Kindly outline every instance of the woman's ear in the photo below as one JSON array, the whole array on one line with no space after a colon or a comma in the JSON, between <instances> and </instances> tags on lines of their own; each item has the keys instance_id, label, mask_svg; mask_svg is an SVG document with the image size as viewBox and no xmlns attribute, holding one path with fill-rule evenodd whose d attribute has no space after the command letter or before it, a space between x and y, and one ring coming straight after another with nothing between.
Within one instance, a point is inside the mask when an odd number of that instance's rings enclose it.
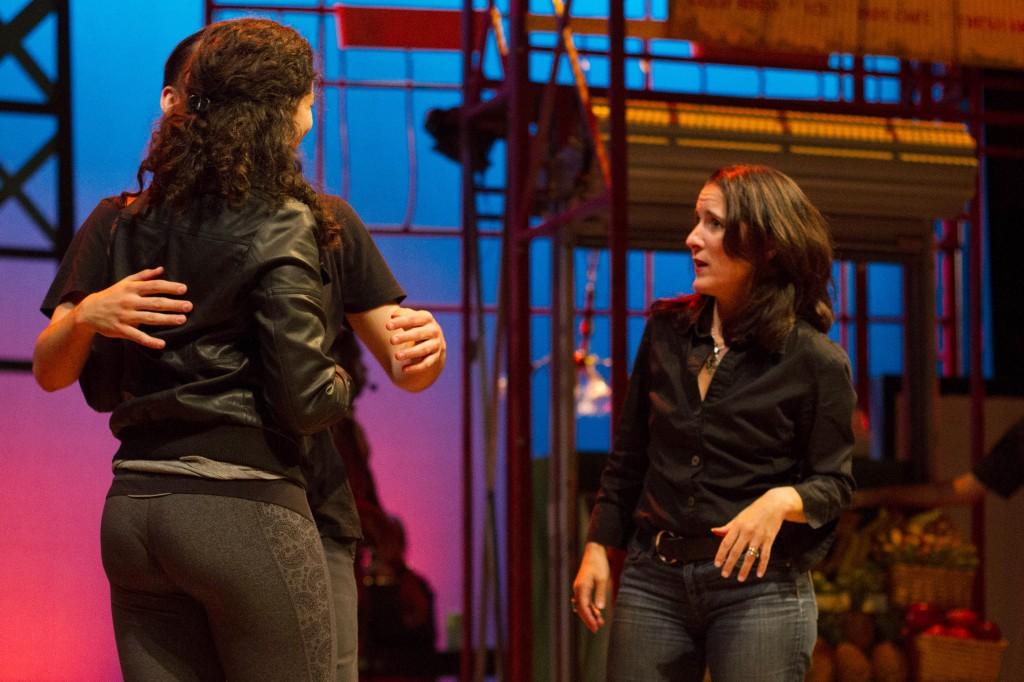
<instances>
[{"instance_id":1,"label":"woman's ear","mask_svg":"<svg viewBox=\"0 0 1024 682\"><path fill-rule=\"evenodd\" d=\"M171 86L164 86L161 92L160 99L160 107L163 113L167 114L177 106L179 102L179 98L177 90Z\"/></svg>"}]
</instances>

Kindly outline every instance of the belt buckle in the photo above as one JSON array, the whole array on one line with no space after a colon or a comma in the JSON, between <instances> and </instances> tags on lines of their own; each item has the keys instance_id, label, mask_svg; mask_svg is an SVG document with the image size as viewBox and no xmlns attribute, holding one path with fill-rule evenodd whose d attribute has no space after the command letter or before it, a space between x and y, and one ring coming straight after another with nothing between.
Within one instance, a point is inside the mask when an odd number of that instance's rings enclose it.
<instances>
[{"instance_id":1,"label":"belt buckle","mask_svg":"<svg viewBox=\"0 0 1024 682\"><path fill-rule=\"evenodd\" d=\"M679 563L679 559L670 558L663 555L660 551L660 543L662 536L667 533L672 534L665 530L659 530L655 537L654 544L654 551L657 558L663 563L670 565L675 565Z\"/></svg>"}]
</instances>

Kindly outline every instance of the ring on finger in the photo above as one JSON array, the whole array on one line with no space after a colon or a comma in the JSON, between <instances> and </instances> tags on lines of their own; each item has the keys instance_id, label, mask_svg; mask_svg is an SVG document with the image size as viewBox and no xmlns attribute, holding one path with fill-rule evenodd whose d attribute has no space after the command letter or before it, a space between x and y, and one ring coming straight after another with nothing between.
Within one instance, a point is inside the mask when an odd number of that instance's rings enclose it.
<instances>
[{"instance_id":1,"label":"ring on finger","mask_svg":"<svg viewBox=\"0 0 1024 682\"><path fill-rule=\"evenodd\" d=\"M759 558L761 553L760 549L751 545L745 551L746 556L751 557L755 559Z\"/></svg>"}]
</instances>

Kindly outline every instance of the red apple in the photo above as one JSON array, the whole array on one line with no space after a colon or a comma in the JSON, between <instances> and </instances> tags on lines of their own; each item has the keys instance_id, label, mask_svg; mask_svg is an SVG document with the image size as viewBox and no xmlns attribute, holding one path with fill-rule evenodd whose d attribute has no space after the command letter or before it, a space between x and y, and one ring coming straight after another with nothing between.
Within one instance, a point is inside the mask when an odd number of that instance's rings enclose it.
<instances>
[{"instance_id":1,"label":"red apple","mask_svg":"<svg viewBox=\"0 0 1024 682\"><path fill-rule=\"evenodd\" d=\"M945 621L948 626L957 626L965 628L972 628L979 623L981 619L975 611L967 608L956 608L948 611L945 616Z\"/></svg>"},{"instance_id":2,"label":"red apple","mask_svg":"<svg viewBox=\"0 0 1024 682\"><path fill-rule=\"evenodd\" d=\"M972 632L967 628L960 626L952 626L947 628L946 629L946 636L962 639L972 639L973 637Z\"/></svg>"},{"instance_id":3,"label":"red apple","mask_svg":"<svg viewBox=\"0 0 1024 682\"><path fill-rule=\"evenodd\" d=\"M1000 628L993 621L981 621L972 628L975 638L982 640L994 641L998 641L1002 639L1002 634Z\"/></svg>"},{"instance_id":4,"label":"red apple","mask_svg":"<svg viewBox=\"0 0 1024 682\"><path fill-rule=\"evenodd\" d=\"M910 605L907 609L904 620L905 625L914 633L920 632L925 630L931 626L942 621L942 614L940 610L929 604L921 602Z\"/></svg>"},{"instance_id":5,"label":"red apple","mask_svg":"<svg viewBox=\"0 0 1024 682\"><path fill-rule=\"evenodd\" d=\"M924 635L935 636L947 636L947 627L940 623L936 623L926 629L923 633Z\"/></svg>"}]
</instances>

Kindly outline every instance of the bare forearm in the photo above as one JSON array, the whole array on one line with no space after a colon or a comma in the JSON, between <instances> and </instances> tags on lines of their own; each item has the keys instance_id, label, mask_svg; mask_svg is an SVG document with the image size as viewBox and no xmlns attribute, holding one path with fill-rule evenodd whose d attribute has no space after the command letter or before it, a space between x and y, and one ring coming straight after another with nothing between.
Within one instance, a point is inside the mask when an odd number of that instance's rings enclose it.
<instances>
[{"instance_id":1,"label":"bare forearm","mask_svg":"<svg viewBox=\"0 0 1024 682\"><path fill-rule=\"evenodd\" d=\"M411 392L423 391L434 383L443 369L446 357L446 343L440 326L428 311L406 309L394 304L379 307L365 312L346 315L351 328L372 353L393 384L404 390Z\"/></svg>"},{"instance_id":2,"label":"bare forearm","mask_svg":"<svg viewBox=\"0 0 1024 682\"><path fill-rule=\"evenodd\" d=\"M77 381L88 357L95 331L81 322L75 307L66 304L54 312L54 318L38 337L33 352L33 374L38 384L46 391L56 391Z\"/></svg>"},{"instance_id":3,"label":"bare forearm","mask_svg":"<svg viewBox=\"0 0 1024 682\"><path fill-rule=\"evenodd\" d=\"M783 520L798 523L807 523L807 518L804 511L803 499L795 488L791 486L785 486L772 489L765 493L765 497L781 508L783 512Z\"/></svg>"}]
</instances>

